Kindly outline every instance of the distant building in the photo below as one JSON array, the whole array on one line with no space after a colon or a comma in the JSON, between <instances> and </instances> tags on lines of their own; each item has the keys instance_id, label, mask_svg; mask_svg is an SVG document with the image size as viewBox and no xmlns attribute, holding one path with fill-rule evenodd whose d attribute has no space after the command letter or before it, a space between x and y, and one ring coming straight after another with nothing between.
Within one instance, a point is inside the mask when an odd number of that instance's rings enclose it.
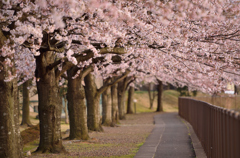
<instances>
[{"instance_id":1,"label":"distant building","mask_svg":"<svg viewBox=\"0 0 240 158\"><path fill-rule=\"evenodd\" d=\"M38 95L37 94L31 97L30 98L30 112L38 112Z\"/></svg>"},{"instance_id":2,"label":"distant building","mask_svg":"<svg viewBox=\"0 0 240 158\"><path fill-rule=\"evenodd\" d=\"M223 92L226 94L234 94L235 92L235 88L234 84L230 83L228 83L227 86L227 90Z\"/></svg>"}]
</instances>

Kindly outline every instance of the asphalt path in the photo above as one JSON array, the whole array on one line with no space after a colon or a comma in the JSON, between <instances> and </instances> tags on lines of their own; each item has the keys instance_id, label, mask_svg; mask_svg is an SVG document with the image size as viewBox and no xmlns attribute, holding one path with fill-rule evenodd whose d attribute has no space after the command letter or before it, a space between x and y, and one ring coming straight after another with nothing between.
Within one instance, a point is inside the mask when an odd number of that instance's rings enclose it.
<instances>
[{"instance_id":1,"label":"asphalt path","mask_svg":"<svg viewBox=\"0 0 240 158\"><path fill-rule=\"evenodd\" d=\"M152 132L148 137L145 142L140 148L135 157L136 158L194 158L196 157L189 132L187 127L184 123L180 118L177 113L160 113L162 114L155 115L154 119L155 123L155 127Z\"/></svg>"}]
</instances>

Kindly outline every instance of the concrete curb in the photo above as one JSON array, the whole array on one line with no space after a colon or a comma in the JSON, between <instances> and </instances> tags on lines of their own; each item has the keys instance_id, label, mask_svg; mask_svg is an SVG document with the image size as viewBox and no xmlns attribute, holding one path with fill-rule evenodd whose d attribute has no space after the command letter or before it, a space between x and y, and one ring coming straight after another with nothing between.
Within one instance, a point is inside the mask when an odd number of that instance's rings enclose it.
<instances>
[{"instance_id":1,"label":"concrete curb","mask_svg":"<svg viewBox=\"0 0 240 158\"><path fill-rule=\"evenodd\" d=\"M191 157L196 155L196 158L207 158L207 157L202 147L200 142L197 137L192 127L187 121L182 118L181 118L177 113L173 115L177 121L176 120L176 124L173 119L173 117L167 118L170 117L165 115L165 119L164 120L163 114L155 115L154 118L155 126L151 133L146 139L145 143L140 147L137 153L134 158L144 158L165 157L177 157L175 156L184 157L189 157L191 154ZM173 133L175 132L172 128L173 125L175 126L177 131L179 128L178 135L180 131L180 135L179 135L176 140L176 134L172 137L170 133ZM190 141L187 143L191 143L193 144L188 144L192 146L191 150L195 150L189 152L188 146L186 146L186 141ZM173 144L171 142L173 137L176 142L177 143ZM185 133L185 136L181 137L181 132ZM174 147L173 151L172 153L170 148L169 147ZM169 121L173 121L174 123L169 125ZM163 133L165 133L165 136L163 138ZM166 119L170 119L171 120L166 121ZM181 143L183 139L184 143ZM170 138L169 139L169 134L170 134ZM169 145L169 140L170 142L170 146ZM185 129L184 131L181 129ZM167 135L165 132L167 131ZM189 136L186 135L187 133ZM180 124L178 123L181 122ZM165 152L167 151L168 153ZM194 152L196 153L191 153Z\"/></svg>"},{"instance_id":2,"label":"concrete curb","mask_svg":"<svg viewBox=\"0 0 240 158\"><path fill-rule=\"evenodd\" d=\"M196 156L196 158L207 158L206 154L197 136L194 131L194 130L189 122L188 122L184 119L179 116L179 117L182 121L187 126L192 142L193 146Z\"/></svg>"}]
</instances>

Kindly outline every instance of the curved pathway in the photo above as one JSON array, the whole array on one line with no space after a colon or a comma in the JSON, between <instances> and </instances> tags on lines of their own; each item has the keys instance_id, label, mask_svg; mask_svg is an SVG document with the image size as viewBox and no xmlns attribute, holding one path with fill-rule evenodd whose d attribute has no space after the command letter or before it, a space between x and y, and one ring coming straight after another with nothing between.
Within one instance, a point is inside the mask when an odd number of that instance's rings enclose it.
<instances>
[{"instance_id":1,"label":"curved pathway","mask_svg":"<svg viewBox=\"0 0 240 158\"><path fill-rule=\"evenodd\" d=\"M154 116L155 123L155 127L152 132L147 138L145 143L140 148L135 157L136 158L190 158L196 158L195 153L193 148L192 143L187 126L184 124L180 118L177 113L163 113Z\"/></svg>"}]
</instances>

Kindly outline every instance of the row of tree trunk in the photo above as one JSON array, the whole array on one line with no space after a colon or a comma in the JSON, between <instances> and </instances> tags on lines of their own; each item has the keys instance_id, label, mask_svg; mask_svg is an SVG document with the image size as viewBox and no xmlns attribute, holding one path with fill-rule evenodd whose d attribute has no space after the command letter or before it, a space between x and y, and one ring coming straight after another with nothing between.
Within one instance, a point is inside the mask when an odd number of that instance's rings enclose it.
<instances>
[{"instance_id":1,"label":"row of tree trunk","mask_svg":"<svg viewBox=\"0 0 240 158\"><path fill-rule=\"evenodd\" d=\"M99 88L97 88L94 77L91 73L91 69L85 69L77 78L73 79L76 74L76 69L74 67L68 70L68 88L67 95L69 116L70 130L69 139L81 139L85 140L89 139L88 130L98 131L102 131L101 124L109 126L113 126L117 123L119 119L125 119L126 108L125 105L125 93L129 84L133 81L132 77L126 77L128 72L117 78L105 80L103 86ZM36 71L36 76L39 80L37 83L39 106L38 106L40 125L40 141L39 146L36 151L42 153L49 152L53 153L66 152L62 144L61 129L60 127L62 107L62 98L60 94L59 83L60 76L54 68L50 69L48 66L54 62L54 55L52 51L47 53L42 53L40 56L36 57L36 62L37 66ZM4 79L6 71L0 71L0 119L1 123L0 142L0 157L22 157L22 149L19 128L18 115L19 107L17 97L17 83L16 79L9 82L5 82ZM133 113L133 97L134 89L132 86L129 91L129 101L127 111L129 113ZM100 120L100 114L99 105L100 97L103 92L103 107L102 120ZM22 124L32 125L31 124L28 116L22 120ZM24 102L29 102L29 96L25 93L26 89L23 89ZM29 109L24 108L23 112L26 117L25 113L29 113ZM25 88L30 83L26 82ZM86 110L86 105L85 100L87 103L87 113ZM85 81L85 86L81 83Z\"/></svg>"},{"instance_id":2,"label":"row of tree trunk","mask_svg":"<svg viewBox=\"0 0 240 158\"><path fill-rule=\"evenodd\" d=\"M123 75L104 82L103 86L98 89L95 83L93 75L90 72L94 69L90 66L82 69L78 77L74 78L79 70L79 68L68 61L56 60L56 53L50 49L50 44L49 39L42 43L47 46L39 49L40 55L35 57L36 61L36 65L35 76L37 80L38 101L39 103L38 107L40 127L40 142L36 152L40 152L42 153L49 152L53 153L66 152L62 144L61 129L60 127L61 123L62 101L59 85L59 81L64 73L68 72L68 89L67 93L70 129L70 139L89 139L88 130L101 131L101 124L110 125L115 125L118 121L118 119L125 119L125 92L129 84L133 79L132 77L128 77L129 71L127 70ZM10 66L4 63L7 58L11 60L14 63L14 58L0 56L0 65L1 69L0 74L0 158L19 158L23 157L19 126L19 106L17 84L17 78L13 78L13 76L17 76L16 73L15 64ZM100 122L99 105L100 95L106 90L105 104L107 105L103 110L103 117ZM86 56L80 55L76 58L78 62L87 60L93 57L93 52L89 51ZM0 31L0 45L1 47L7 42L7 37ZM29 96L27 96L26 89L24 89L24 103L29 101ZM24 118L21 123L24 124L31 125L28 118ZM25 106L23 112L26 117L30 111ZM56 67L60 64L63 66L61 70ZM44 39L50 36L44 33ZM112 109L108 104L112 101ZM109 87L111 87L111 96L109 93ZM85 99L87 102L87 113L86 110L86 106ZM25 87L27 87L29 83L25 83ZM85 86L81 83L85 81ZM118 86L115 84L119 82Z\"/></svg>"}]
</instances>

